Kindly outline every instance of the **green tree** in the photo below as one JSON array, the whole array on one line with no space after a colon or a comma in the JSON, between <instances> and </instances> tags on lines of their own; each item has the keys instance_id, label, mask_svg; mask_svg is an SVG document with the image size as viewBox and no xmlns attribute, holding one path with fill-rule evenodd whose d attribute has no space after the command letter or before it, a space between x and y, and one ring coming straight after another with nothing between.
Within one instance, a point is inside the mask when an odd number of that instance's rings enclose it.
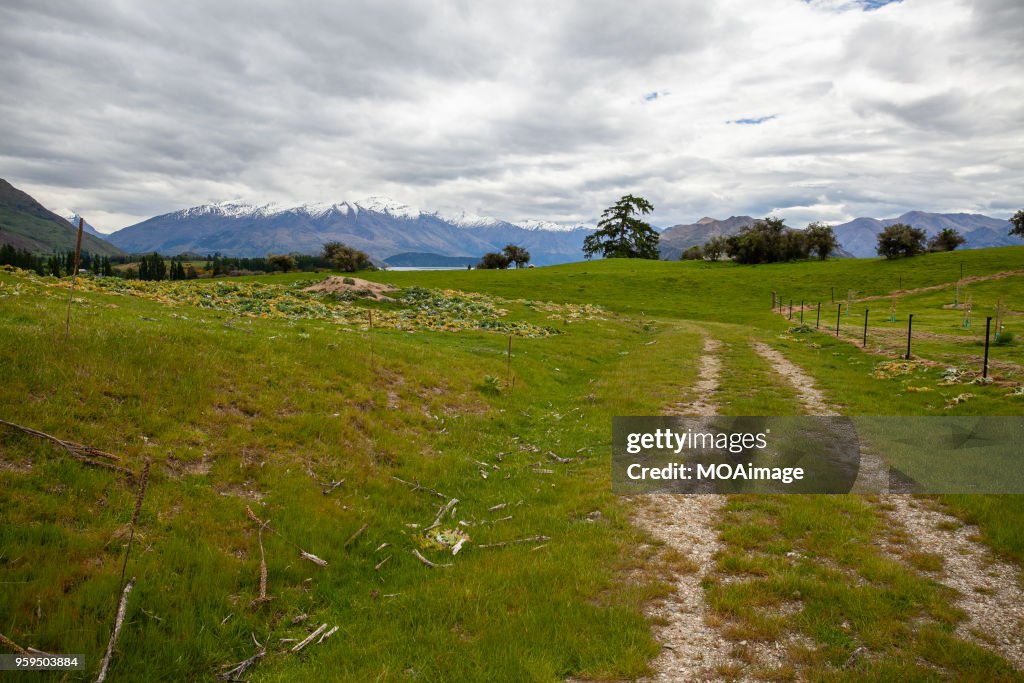
<instances>
[{"instance_id":1,"label":"green tree","mask_svg":"<svg viewBox=\"0 0 1024 683\"><path fill-rule=\"evenodd\" d=\"M710 238L705 244L703 248L704 258L711 261L716 261L720 259L725 252L727 244L725 238L719 235L717 235Z\"/></svg>"},{"instance_id":2,"label":"green tree","mask_svg":"<svg viewBox=\"0 0 1024 683\"><path fill-rule=\"evenodd\" d=\"M1018 211L1009 219L1012 225L1012 226L1008 235L1024 237L1024 209Z\"/></svg>"},{"instance_id":3,"label":"green tree","mask_svg":"<svg viewBox=\"0 0 1024 683\"><path fill-rule=\"evenodd\" d=\"M926 233L922 230L902 223L896 223L884 229L877 237L877 253L888 259L916 256L925 252Z\"/></svg>"},{"instance_id":4,"label":"green tree","mask_svg":"<svg viewBox=\"0 0 1024 683\"><path fill-rule=\"evenodd\" d=\"M504 248L502 253L508 258L509 262L515 264L517 269L530 262L531 256L528 250L513 244L507 244Z\"/></svg>"},{"instance_id":5,"label":"green tree","mask_svg":"<svg viewBox=\"0 0 1024 683\"><path fill-rule=\"evenodd\" d=\"M928 240L928 251L933 252L946 252L953 251L958 247L966 243L965 237L958 231L952 228L945 228Z\"/></svg>"},{"instance_id":6,"label":"green tree","mask_svg":"<svg viewBox=\"0 0 1024 683\"><path fill-rule=\"evenodd\" d=\"M635 215L646 215L653 211L653 205L645 199L631 195L625 195L614 205L603 212L596 231L585 238L583 248L584 256L589 259L597 253L606 258L636 258L659 259L658 247L659 234L647 223L635 217Z\"/></svg>"},{"instance_id":7,"label":"green tree","mask_svg":"<svg viewBox=\"0 0 1024 683\"><path fill-rule=\"evenodd\" d=\"M511 263L511 259L503 252L489 252L483 256L477 266L477 269L507 269Z\"/></svg>"},{"instance_id":8,"label":"green tree","mask_svg":"<svg viewBox=\"0 0 1024 683\"><path fill-rule=\"evenodd\" d=\"M345 272L355 272L359 270L372 270L374 267L367 254L361 251L337 241L331 241L324 244L322 250L322 256L331 262L336 269Z\"/></svg>"},{"instance_id":9,"label":"green tree","mask_svg":"<svg viewBox=\"0 0 1024 683\"><path fill-rule=\"evenodd\" d=\"M683 260L700 260L704 258L704 252L701 246L697 245L693 245L682 252L680 259Z\"/></svg>"},{"instance_id":10,"label":"green tree","mask_svg":"<svg viewBox=\"0 0 1024 683\"><path fill-rule=\"evenodd\" d=\"M287 273L298 268L296 260L293 256L285 254L268 254L266 259L269 264L275 268Z\"/></svg>"},{"instance_id":11,"label":"green tree","mask_svg":"<svg viewBox=\"0 0 1024 683\"><path fill-rule=\"evenodd\" d=\"M737 234L726 238L726 253L738 263L750 264L770 263L808 258L809 250L809 243L803 231L794 230L786 226L782 218L767 217L745 227Z\"/></svg>"},{"instance_id":12,"label":"green tree","mask_svg":"<svg viewBox=\"0 0 1024 683\"><path fill-rule=\"evenodd\" d=\"M804 232L804 234L810 253L816 254L820 260L827 260L831 253L840 245L834 233L833 229L829 226L819 222L815 222L808 225Z\"/></svg>"}]
</instances>

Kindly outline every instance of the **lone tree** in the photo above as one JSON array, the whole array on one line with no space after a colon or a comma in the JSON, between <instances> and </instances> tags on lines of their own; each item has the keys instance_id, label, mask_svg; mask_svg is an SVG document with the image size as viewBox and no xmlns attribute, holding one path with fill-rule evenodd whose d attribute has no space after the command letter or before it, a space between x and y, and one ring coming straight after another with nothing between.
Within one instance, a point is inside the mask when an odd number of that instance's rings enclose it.
<instances>
[{"instance_id":1,"label":"lone tree","mask_svg":"<svg viewBox=\"0 0 1024 683\"><path fill-rule=\"evenodd\" d=\"M1024 209L1018 211L1009 219L1012 226L1008 235L1024 237Z\"/></svg>"},{"instance_id":2,"label":"lone tree","mask_svg":"<svg viewBox=\"0 0 1024 683\"><path fill-rule=\"evenodd\" d=\"M719 260L726 250L727 245L725 237L717 235L710 238L703 247L703 255L706 260L715 261Z\"/></svg>"},{"instance_id":3,"label":"lone tree","mask_svg":"<svg viewBox=\"0 0 1024 683\"><path fill-rule=\"evenodd\" d=\"M896 223L884 229L877 237L877 253L881 256L890 259L915 256L925 252L926 233L922 230L902 223Z\"/></svg>"},{"instance_id":4,"label":"lone tree","mask_svg":"<svg viewBox=\"0 0 1024 683\"><path fill-rule=\"evenodd\" d=\"M322 256L330 261L336 269L345 272L355 272L359 270L370 270L374 267L367 254L361 251L337 241L330 241L323 245Z\"/></svg>"},{"instance_id":5,"label":"lone tree","mask_svg":"<svg viewBox=\"0 0 1024 683\"><path fill-rule=\"evenodd\" d=\"M815 222L808 225L804 233L805 240L810 252L816 254L819 260L827 260L831 253L840 245L834 233L833 229L829 226L819 222Z\"/></svg>"},{"instance_id":6,"label":"lone tree","mask_svg":"<svg viewBox=\"0 0 1024 683\"><path fill-rule=\"evenodd\" d=\"M659 235L650 225L633 216L649 214L654 208L652 204L643 198L625 195L614 205L603 212L596 231L585 238L583 246L584 256L589 259L597 253L606 258L634 258L659 259L658 249Z\"/></svg>"},{"instance_id":7,"label":"lone tree","mask_svg":"<svg viewBox=\"0 0 1024 683\"><path fill-rule=\"evenodd\" d=\"M946 252L953 251L958 247L966 243L966 240L960 232L952 228L945 228L934 236L928 240L928 251L933 252Z\"/></svg>"},{"instance_id":8,"label":"lone tree","mask_svg":"<svg viewBox=\"0 0 1024 683\"><path fill-rule=\"evenodd\" d=\"M477 269L507 269L511 262L509 258L505 253L499 252L489 252L483 256L477 266Z\"/></svg>"},{"instance_id":9,"label":"lone tree","mask_svg":"<svg viewBox=\"0 0 1024 683\"><path fill-rule=\"evenodd\" d=\"M506 256L510 263L514 263L517 269L529 263L531 256L528 250L513 244L507 244L504 248L502 253Z\"/></svg>"},{"instance_id":10,"label":"lone tree","mask_svg":"<svg viewBox=\"0 0 1024 683\"><path fill-rule=\"evenodd\" d=\"M268 253L265 260L273 267L286 273L291 271L297 269L297 261L293 256L286 254L276 254Z\"/></svg>"},{"instance_id":11,"label":"lone tree","mask_svg":"<svg viewBox=\"0 0 1024 683\"><path fill-rule=\"evenodd\" d=\"M704 249L699 245L693 245L682 252L680 259L683 260L702 260L704 257Z\"/></svg>"}]
</instances>

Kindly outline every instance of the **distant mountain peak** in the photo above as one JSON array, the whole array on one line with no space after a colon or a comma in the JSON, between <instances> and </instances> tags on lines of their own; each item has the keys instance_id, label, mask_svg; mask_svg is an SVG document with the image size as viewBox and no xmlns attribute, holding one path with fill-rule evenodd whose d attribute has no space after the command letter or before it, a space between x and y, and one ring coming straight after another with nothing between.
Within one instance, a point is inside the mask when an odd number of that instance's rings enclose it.
<instances>
[{"instance_id":1,"label":"distant mountain peak","mask_svg":"<svg viewBox=\"0 0 1024 683\"><path fill-rule=\"evenodd\" d=\"M696 222L697 225L701 225L719 222L715 219L710 217L703 217Z\"/></svg>"}]
</instances>

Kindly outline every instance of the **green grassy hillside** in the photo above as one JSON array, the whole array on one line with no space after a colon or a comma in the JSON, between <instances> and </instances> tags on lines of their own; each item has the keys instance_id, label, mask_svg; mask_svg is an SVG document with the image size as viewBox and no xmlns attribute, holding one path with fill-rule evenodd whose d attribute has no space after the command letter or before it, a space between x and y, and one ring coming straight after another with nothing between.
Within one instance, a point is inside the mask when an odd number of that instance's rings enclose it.
<instances>
[{"instance_id":1,"label":"green grassy hillside","mask_svg":"<svg viewBox=\"0 0 1024 683\"><path fill-rule=\"evenodd\" d=\"M1024 415L1020 346L993 349L995 384L971 385L972 400L946 405L963 387L939 385L940 367L923 364L908 375L879 375L874 366L893 357L880 320L877 344L864 352L854 338L858 302L840 332L791 333L794 323L771 309L771 294L829 303L830 290L888 297L903 276L897 315L914 312L931 336L918 351L976 372L978 326L951 329L946 289L911 291L957 280L962 260L968 276L1024 269L1024 247L922 257L902 262L842 261L747 268L724 264L608 261L517 271L375 272L359 276L401 286L394 302L312 298L298 289L302 275L175 283L80 279L69 340L63 336L67 281L0 271L0 418L116 454L131 471L153 465L125 574L138 578L111 670L112 680L206 680L266 645L266 654L242 678L258 681L331 680L560 681L572 676L608 679L641 676L658 650L642 607L668 590L668 578L694 568L630 524L631 503L610 494L608 458L611 416L652 414L691 396L704 334L724 342L726 367L716 399L724 414L798 414L800 402L749 347L751 340L771 344L807 370L845 414L890 415L979 414ZM717 582L706 587L714 608L746 625L731 632L738 643L795 627L818 648L793 664L805 679L850 679L842 664L863 641L876 653L861 673L875 681L895 673L913 678L1017 680L1007 662L952 633L961 616L933 580L908 566L882 563L878 541L886 532L877 511L858 497L790 496L736 503L725 520L726 566L761 556L748 570L766 578L765 605L800 587L807 617L788 626L756 620L748 599ZM88 671L50 676L52 680L93 680L111 629L136 496L136 481L74 460L53 444L0 426L0 633L25 647L86 655ZM1024 562L1024 507L1019 496L961 496L947 500L1005 558ZM1021 274L968 284L980 318L1004 295L1009 330L1021 327ZM794 549L824 562L794 580L773 560ZM269 601L260 601L260 531L246 509L271 525L262 535ZM321 623L339 631L295 654L288 650ZM846 536L825 524L838 516L846 520ZM919 638L905 630L917 622L932 624ZM328 561L321 567L300 557L302 550ZM849 635L834 632L843 619L854 625ZM459 501L430 528L443 505ZM861 582L836 579L857 572Z\"/></svg>"},{"instance_id":2,"label":"green grassy hillside","mask_svg":"<svg viewBox=\"0 0 1024 683\"><path fill-rule=\"evenodd\" d=\"M72 226L64 219L43 207L30 196L0 178L0 244L6 244L35 253L47 254L57 251L65 252L76 248L77 226ZM104 240L88 234L83 234L82 249L94 255L107 256L121 254L119 249Z\"/></svg>"}]
</instances>

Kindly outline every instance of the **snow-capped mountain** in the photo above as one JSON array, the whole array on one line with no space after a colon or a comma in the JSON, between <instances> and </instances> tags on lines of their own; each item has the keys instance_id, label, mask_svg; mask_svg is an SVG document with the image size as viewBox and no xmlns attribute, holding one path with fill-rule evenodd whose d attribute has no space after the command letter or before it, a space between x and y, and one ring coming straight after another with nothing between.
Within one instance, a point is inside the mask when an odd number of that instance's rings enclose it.
<instances>
[{"instance_id":1,"label":"snow-capped mountain","mask_svg":"<svg viewBox=\"0 0 1024 683\"><path fill-rule=\"evenodd\" d=\"M233 201L198 206L155 217L113 233L108 239L126 251L136 253L155 251L171 255L185 252L201 254L216 253L234 256L262 256L268 253L319 253L324 242L337 240L358 248L381 260L397 254L412 252L477 258L486 252L500 250L507 244L516 244L530 251L536 264L543 265L580 260L583 238L594 228L530 221L520 224L461 211L453 213L428 212L388 198L376 196L353 202L283 203L254 204L249 202Z\"/></svg>"},{"instance_id":2,"label":"snow-capped mountain","mask_svg":"<svg viewBox=\"0 0 1024 683\"><path fill-rule=\"evenodd\" d=\"M63 216L77 231L78 224L81 217L76 211L64 211ZM90 234L99 237L104 238L107 236L102 233L98 232L88 221L83 219L83 233Z\"/></svg>"}]
</instances>

